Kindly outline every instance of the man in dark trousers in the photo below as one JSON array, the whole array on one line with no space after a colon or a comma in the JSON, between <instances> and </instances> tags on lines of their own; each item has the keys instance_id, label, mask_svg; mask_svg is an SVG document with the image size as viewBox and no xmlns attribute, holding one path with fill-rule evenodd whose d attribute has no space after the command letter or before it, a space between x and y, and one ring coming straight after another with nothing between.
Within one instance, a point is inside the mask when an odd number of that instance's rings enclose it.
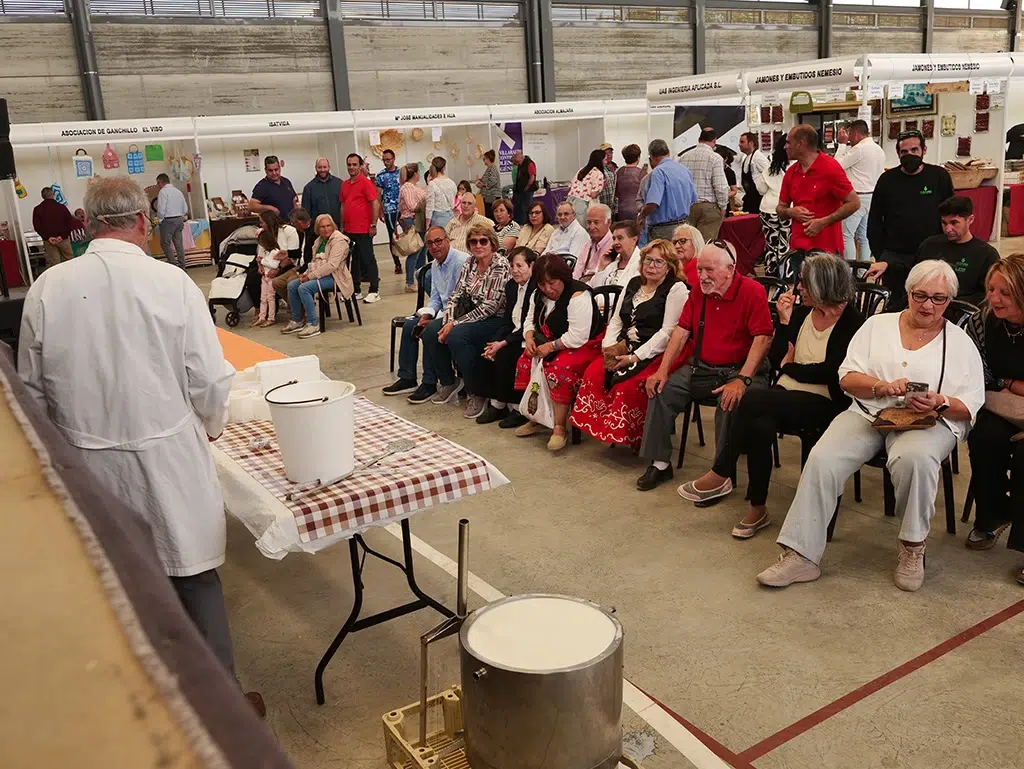
<instances>
[{"instance_id":1,"label":"man in dark trousers","mask_svg":"<svg viewBox=\"0 0 1024 769\"><path fill-rule=\"evenodd\" d=\"M739 148L742 155L740 181L744 192L743 203L743 212L748 213L759 213L762 196L756 186L756 181L770 164L769 158L759 149L757 133L747 132L741 135L739 141Z\"/></svg>"},{"instance_id":2,"label":"man in dark trousers","mask_svg":"<svg viewBox=\"0 0 1024 769\"><path fill-rule=\"evenodd\" d=\"M937 209L941 219L942 234L929 237L923 241L915 257L915 263L931 259L940 259L947 262L958 276L959 290L956 298L980 306L986 297L985 281L989 268L1000 260L999 252L988 243L973 236L971 229L974 219L972 199L964 196L954 196L942 202Z\"/></svg>"},{"instance_id":3,"label":"man in dark trousers","mask_svg":"<svg viewBox=\"0 0 1024 769\"><path fill-rule=\"evenodd\" d=\"M339 230L342 226L340 194L342 180L332 174L329 160L325 157L319 157L315 164L315 176L304 186L301 197L301 207L307 213L306 222L315 222L318 215L330 214ZM303 254L304 261L308 263L312 256L312 245L316 235L312 237L306 237L304 241Z\"/></svg>"},{"instance_id":4,"label":"man in dark trousers","mask_svg":"<svg viewBox=\"0 0 1024 769\"><path fill-rule=\"evenodd\" d=\"M351 259L353 266L352 272L356 293L359 294L361 281L369 282L368 292L359 296L366 304L380 301L379 286L379 272L373 248L373 240L376 233L376 224L380 217L380 203L375 185L363 172L363 158L353 152L345 159L349 178L341 184L341 199L343 210L343 231L352 243L354 254Z\"/></svg>"},{"instance_id":5,"label":"man in dark trousers","mask_svg":"<svg viewBox=\"0 0 1024 769\"><path fill-rule=\"evenodd\" d=\"M943 167L925 163L926 145L923 135L917 130L900 133L896 144L901 166L886 171L879 177L874 190L868 221L868 239L875 262L865 275L866 279L884 276L883 283L891 291L894 306L898 306L905 296L905 282L923 240L942 232L938 205L954 195L953 183L949 173Z\"/></svg>"},{"instance_id":6,"label":"man in dark trousers","mask_svg":"<svg viewBox=\"0 0 1024 769\"><path fill-rule=\"evenodd\" d=\"M74 217L65 205L57 202L52 187L44 187L41 192L41 201L33 210L33 228L43 240L47 268L64 261L71 260L73 256L70 238L71 232L82 227L82 223Z\"/></svg>"},{"instance_id":7,"label":"man in dark trousers","mask_svg":"<svg viewBox=\"0 0 1024 769\"><path fill-rule=\"evenodd\" d=\"M528 223L528 211L533 199L534 194L538 187L536 179L537 172L536 165L529 156L525 156L522 151L518 151L512 156L513 170L513 219L522 226Z\"/></svg>"}]
</instances>

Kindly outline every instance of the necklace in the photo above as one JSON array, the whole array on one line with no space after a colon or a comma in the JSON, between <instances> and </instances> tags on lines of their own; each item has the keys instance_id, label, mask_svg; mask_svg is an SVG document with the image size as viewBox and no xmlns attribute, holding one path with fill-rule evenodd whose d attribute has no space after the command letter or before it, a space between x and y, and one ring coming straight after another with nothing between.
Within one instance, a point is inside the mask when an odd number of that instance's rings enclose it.
<instances>
[{"instance_id":1,"label":"necklace","mask_svg":"<svg viewBox=\"0 0 1024 769\"><path fill-rule=\"evenodd\" d=\"M920 341L924 339L926 334L930 332L933 329L918 330L912 325L908 316L901 315L899 321L902 326L905 316L906 318L906 326L909 331L917 333L917 340ZM908 362L905 358L900 364L904 368L908 367ZM905 354L908 352L901 343L901 348Z\"/></svg>"},{"instance_id":2,"label":"necklace","mask_svg":"<svg viewBox=\"0 0 1024 769\"><path fill-rule=\"evenodd\" d=\"M1014 324L1010 324L1007 320L1003 320L1003 324L1007 335L1010 339L1012 343L1016 342L1017 338L1024 334L1024 326L1018 327L1016 331L1011 330Z\"/></svg>"}]
</instances>

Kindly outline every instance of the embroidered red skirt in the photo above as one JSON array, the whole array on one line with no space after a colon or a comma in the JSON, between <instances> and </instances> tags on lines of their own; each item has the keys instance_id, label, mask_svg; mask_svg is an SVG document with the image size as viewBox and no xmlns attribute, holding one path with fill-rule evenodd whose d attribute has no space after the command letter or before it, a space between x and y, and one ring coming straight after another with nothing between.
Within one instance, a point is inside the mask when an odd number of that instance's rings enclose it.
<instances>
[{"instance_id":1,"label":"embroidered red skirt","mask_svg":"<svg viewBox=\"0 0 1024 769\"><path fill-rule=\"evenodd\" d=\"M580 348L563 350L556 353L552 359L543 363L552 401L558 404L571 404L581 383L584 373L594 360L602 358L601 347L601 336L589 341ZM517 363L515 390L524 391L529 384L533 359L524 353Z\"/></svg>"}]
</instances>

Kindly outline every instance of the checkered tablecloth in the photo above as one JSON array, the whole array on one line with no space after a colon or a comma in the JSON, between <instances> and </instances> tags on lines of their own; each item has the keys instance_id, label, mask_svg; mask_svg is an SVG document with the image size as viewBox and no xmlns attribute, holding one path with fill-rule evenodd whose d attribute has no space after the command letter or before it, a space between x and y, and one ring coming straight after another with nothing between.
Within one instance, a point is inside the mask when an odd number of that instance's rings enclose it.
<instances>
[{"instance_id":1,"label":"checkered tablecloth","mask_svg":"<svg viewBox=\"0 0 1024 769\"><path fill-rule=\"evenodd\" d=\"M433 432L419 426L364 398L354 400L354 452L356 467L382 454L387 444L398 439L412 439L417 445L411 451L394 454L336 484L307 491L294 501L286 501L286 495L296 486L287 479L272 422L261 420L229 425L215 445L287 508L294 516L301 541L306 542L338 534L353 535L372 526L385 525L437 504L453 501L507 483L506 479L497 472L497 483L491 479L491 466L483 458ZM257 450L249 449L250 443L255 438L268 438L273 441L269 447Z\"/></svg>"}]
</instances>

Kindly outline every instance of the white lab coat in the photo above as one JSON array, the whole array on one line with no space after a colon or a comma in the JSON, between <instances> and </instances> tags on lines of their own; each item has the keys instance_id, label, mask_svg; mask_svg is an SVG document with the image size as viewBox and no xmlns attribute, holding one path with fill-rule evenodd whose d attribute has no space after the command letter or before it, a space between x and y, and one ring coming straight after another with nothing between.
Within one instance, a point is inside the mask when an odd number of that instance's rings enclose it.
<instances>
[{"instance_id":1,"label":"white lab coat","mask_svg":"<svg viewBox=\"0 0 1024 769\"><path fill-rule=\"evenodd\" d=\"M31 392L103 487L145 518L151 526L159 555L168 576L190 576L216 567L224 562L226 532L222 496L206 435L219 436L226 422L228 397L234 369L225 360L202 292L180 268L154 260L133 244L110 238L94 239L84 255L46 270L30 289L25 300L20 339L19 372Z\"/></svg>"}]
</instances>

